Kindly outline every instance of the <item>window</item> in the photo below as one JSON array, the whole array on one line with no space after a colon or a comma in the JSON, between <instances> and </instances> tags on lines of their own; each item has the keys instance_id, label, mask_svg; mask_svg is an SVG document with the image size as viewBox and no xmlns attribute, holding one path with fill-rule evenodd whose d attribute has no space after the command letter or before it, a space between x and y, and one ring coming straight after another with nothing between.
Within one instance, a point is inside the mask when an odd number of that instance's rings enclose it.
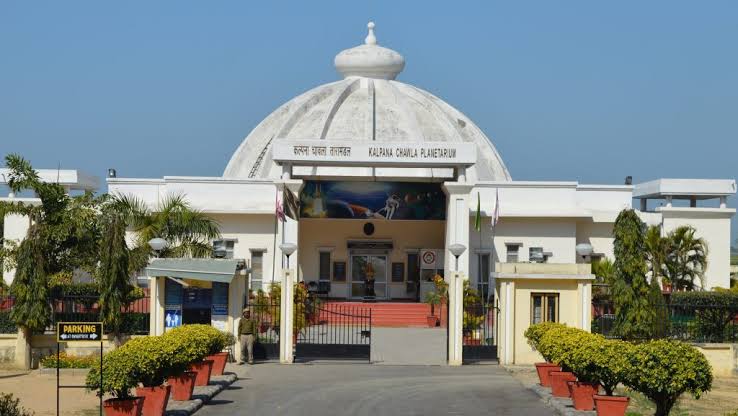
<instances>
[{"instance_id":1,"label":"window","mask_svg":"<svg viewBox=\"0 0 738 416\"><path fill-rule=\"evenodd\" d=\"M234 252L235 240L231 239L221 239L213 241L213 257L217 258L234 259Z\"/></svg>"},{"instance_id":2,"label":"window","mask_svg":"<svg viewBox=\"0 0 738 416\"><path fill-rule=\"evenodd\" d=\"M543 322L558 322L559 318L558 316L559 310L559 295L557 294L546 293L546 294L535 293L531 295L531 324L535 324Z\"/></svg>"},{"instance_id":3,"label":"window","mask_svg":"<svg viewBox=\"0 0 738 416\"><path fill-rule=\"evenodd\" d=\"M546 259L543 251L543 247L530 247L529 250L529 261L532 262L540 263L544 263Z\"/></svg>"},{"instance_id":4,"label":"window","mask_svg":"<svg viewBox=\"0 0 738 416\"><path fill-rule=\"evenodd\" d=\"M519 262L519 251L520 245L518 244L506 244L506 248L507 252L506 257L506 262L509 263L515 263Z\"/></svg>"},{"instance_id":5,"label":"window","mask_svg":"<svg viewBox=\"0 0 738 416\"><path fill-rule=\"evenodd\" d=\"M489 287L490 265L490 253L479 253L479 267L477 279L477 287L480 295L481 295L484 302L487 302L489 294Z\"/></svg>"},{"instance_id":6,"label":"window","mask_svg":"<svg viewBox=\"0 0 738 416\"><path fill-rule=\"evenodd\" d=\"M263 288L263 251L251 251L251 284L250 288L255 291L257 291Z\"/></svg>"},{"instance_id":7,"label":"window","mask_svg":"<svg viewBox=\"0 0 738 416\"><path fill-rule=\"evenodd\" d=\"M329 281L331 277L331 253L328 251L321 251L319 254L319 281Z\"/></svg>"}]
</instances>

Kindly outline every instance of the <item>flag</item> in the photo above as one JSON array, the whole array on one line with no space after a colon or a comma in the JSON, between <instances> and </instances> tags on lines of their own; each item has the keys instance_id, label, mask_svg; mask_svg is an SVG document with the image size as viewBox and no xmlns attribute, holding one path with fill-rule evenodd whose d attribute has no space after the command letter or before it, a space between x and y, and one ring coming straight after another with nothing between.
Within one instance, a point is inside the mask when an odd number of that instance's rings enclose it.
<instances>
[{"instance_id":1,"label":"flag","mask_svg":"<svg viewBox=\"0 0 738 416\"><path fill-rule=\"evenodd\" d=\"M499 221L500 214L499 205L499 187L496 191L496 196L495 207L493 216L492 221L492 227L495 227Z\"/></svg>"},{"instance_id":2,"label":"flag","mask_svg":"<svg viewBox=\"0 0 738 416\"><path fill-rule=\"evenodd\" d=\"M481 219L480 198L480 193L478 192L477 206L476 210L475 223L474 227L477 232L481 231Z\"/></svg>"},{"instance_id":3,"label":"flag","mask_svg":"<svg viewBox=\"0 0 738 416\"><path fill-rule=\"evenodd\" d=\"M278 191L276 194L275 192L275 214L277 218L283 222L286 220L282 201L280 201L279 195Z\"/></svg>"},{"instance_id":4,"label":"flag","mask_svg":"<svg viewBox=\"0 0 738 416\"><path fill-rule=\"evenodd\" d=\"M285 188L283 194L283 214L290 218L294 220L298 220L299 214L299 202L297 198L291 190Z\"/></svg>"}]
</instances>

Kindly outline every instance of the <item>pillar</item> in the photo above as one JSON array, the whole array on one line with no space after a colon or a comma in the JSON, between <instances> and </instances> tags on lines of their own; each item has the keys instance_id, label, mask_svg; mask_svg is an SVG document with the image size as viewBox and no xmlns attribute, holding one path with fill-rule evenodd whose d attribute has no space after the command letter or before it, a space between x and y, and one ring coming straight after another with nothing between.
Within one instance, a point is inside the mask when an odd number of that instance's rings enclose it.
<instances>
[{"instance_id":1,"label":"pillar","mask_svg":"<svg viewBox=\"0 0 738 416\"><path fill-rule=\"evenodd\" d=\"M294 278L292 269L283 269L282 274L280 308L280 332L279 336L280 352L280 363L285 364L292 364L294 359L293 348L293 327L294 307L293 292Z\"/></svg>"},{"instance_id":2,"label":"pillar","mask_svg":"<svg viewBox=\"0 0 738 416\"><path fill-rule=\"evenodd\" d=\"M647 204L648 200L646 198L642 198L640 201L640 211L642 212L646 212L647 210Z\"/></svg>"},{"instance_id":3,"label":"pillar","mask_svg":"<svg viewBox=\"0 0 738 416\"><path fill-rule=\"evenodd\" d=\"M165 297L165 277L149 277L149 289L150 303L149 307L150 311L150 325L149 334L153 336L156 335L162 335L164 332Z\"/></svg>"},{"instance_id":4,"label":"pillar","mask_svg":"<svg viewBox=\"0 0 738 416\"><path fill-rule=\"evenodd\" d=\"M228 312L228 322L226 330L235 336L236 342L233 353L235 359L239 360L242 348L238 334L238 329L237 325L244 309L244 298L247 294L246 285L246 276L242 271L238 271L236 275L229 285Z\"/></svg>"},{"instance_id":5,"label":"pillar","mask_svg":"<svg viewBox=\"0 0 738 416\"><path fill-rule=\"evenodd\" d=\"M466 182L446 182L443 187L447 197L446 229L445 240L445 279L449 287L449 307L448 365L461 365L463 360L462 351L463 327L463 282L469 275L470 242L469 237L470 214L469 207L469 194L474 186ZM462 244L467 248L458 259L458 265L455 257L449 250L449 245L457 243ZM465 179L464 175L459 175L460 180Z\"/></svg>"},{"instance_id":6,"label":"pillar","mask_svg":"<svg viewBox=\"0 0 738 416\"><path fill-rule=\"evenodd\" d=\"M15 361L15 365L19 368L27 370L31 370L31 332L23 329L19 327L16 340L14 357Z\"/></svg>"}]
</instances>

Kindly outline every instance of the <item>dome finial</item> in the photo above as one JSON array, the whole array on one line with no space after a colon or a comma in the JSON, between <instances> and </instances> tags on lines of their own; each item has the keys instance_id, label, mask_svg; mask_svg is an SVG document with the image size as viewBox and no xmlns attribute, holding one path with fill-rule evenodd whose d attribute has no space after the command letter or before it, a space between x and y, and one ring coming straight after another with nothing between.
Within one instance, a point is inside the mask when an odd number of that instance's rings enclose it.
<instances>
[{"instance_id":1,"label":"dome finial","mask_svg":"<svg viewBox=\"0 0 738 416\"><path fill-rule=\"evenodd\" d=\"M374 31L375 23L371 21L367 24L368 31L368 35L365 39L365 44L370 45L375 45L377 44L377 40L375 36Z\"/></svg>"}]
</instances>

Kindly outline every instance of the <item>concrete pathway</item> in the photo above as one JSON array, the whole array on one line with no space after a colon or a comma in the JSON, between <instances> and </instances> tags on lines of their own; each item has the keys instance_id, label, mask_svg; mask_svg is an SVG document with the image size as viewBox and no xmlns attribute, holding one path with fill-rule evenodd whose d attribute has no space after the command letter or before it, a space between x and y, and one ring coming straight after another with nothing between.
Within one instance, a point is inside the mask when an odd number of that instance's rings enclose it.
<instances>
[{"instance_id":1,"label":"concrete pathway","mask_svg":"<svg viewBox=\"0 0 738 416\"><path fill-rule=\"evenodd\" d=\"M297 364L289 366L268 363L250 367L245 377L228 388L197 413L198 416L243 415L310 415L331 416L344 415L361 416L394 415L408 416L461 415L501 415L528 416L551 415L552 411L546 407L534 393L526 389L503 369L495 365L456 367L434 366L384 366L357 364Z\"/></svg>"},{"instance_id":2,"label":"concrete pathway","mask_svg":"<svg viewBox=\"0 0 738 416\"><path fill-rule=\"evenodd\" d=\"M445 328L395 328L373 327L371 337L371 362L375 364L394 365L444 365L447 361L447 333Z\"/></svg>"}]
</instances>

